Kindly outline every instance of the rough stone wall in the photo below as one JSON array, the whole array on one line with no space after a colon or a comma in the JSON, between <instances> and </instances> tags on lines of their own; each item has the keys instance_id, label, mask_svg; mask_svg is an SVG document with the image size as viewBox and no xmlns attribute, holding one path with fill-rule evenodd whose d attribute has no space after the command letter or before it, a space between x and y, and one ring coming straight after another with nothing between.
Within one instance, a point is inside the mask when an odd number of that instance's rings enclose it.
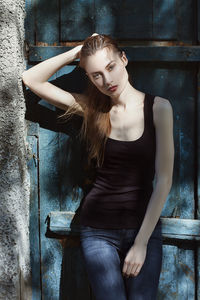
<instances>
[{"instance_id":1,"label":"rough stone wall","mask_svg":"<svg viewBox=\"0 0 200 300\"><path fill-rule=\"evenodd\" d=\"M24 117L25 107L21 80L20 76L25 66L23 50L24 34L25 0L0 0L0 300L15 299L31 299L29 277L30 273L29 260L29 236L28 232L29 216L29 179L26 166L26 134Z\"/></svg>"}]
</instances>

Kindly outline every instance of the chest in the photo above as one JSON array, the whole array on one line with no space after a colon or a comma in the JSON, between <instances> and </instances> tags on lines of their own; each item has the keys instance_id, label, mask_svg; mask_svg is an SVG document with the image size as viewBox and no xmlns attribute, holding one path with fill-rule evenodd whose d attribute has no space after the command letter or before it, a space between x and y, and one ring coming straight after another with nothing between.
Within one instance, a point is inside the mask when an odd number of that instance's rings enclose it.
<instances>
[{"instance_id":1,"label":"chest","mask_svg":"<svg viewBox=\"0 0 200 300\"><path fill-rule=\"evenodd\" d=\"M123 165L128 168L133 165L139 167L143 164L147 164L154 161L155 157L156 143L155 134L149 131L138 139L134 141L123 141L117 140L110 138L107 141L105 149L104 162L109 166L113 166L117 167L119 165Z\"/></svg>"},{"instance_id":2,"label":"chest","mask_svg":"<svg viewBox=\"0 0 200 300\"><path fill-rule=\"evenodd\" d=\"M134 109L128 112L118 111L120 112L112 111L110 113L111 131L110 136L111 138L115 138L121 140L134 140L140 137L142 134L144 130L145 125L145 121L143 105L135 109Z\"/></svg>"}]
</instances>

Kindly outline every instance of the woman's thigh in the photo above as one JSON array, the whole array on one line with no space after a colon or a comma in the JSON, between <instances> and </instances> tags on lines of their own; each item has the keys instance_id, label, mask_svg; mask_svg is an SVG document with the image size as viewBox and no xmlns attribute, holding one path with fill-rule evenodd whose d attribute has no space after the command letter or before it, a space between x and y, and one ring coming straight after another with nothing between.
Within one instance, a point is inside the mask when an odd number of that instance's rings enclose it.
<instances>
[{"instance_id":1,"label":"woman's thigh","mask_svg":"<svg viewBox=\"0 0 200 300\"><path fill-rule=\"evenodd\" d=\"M127 299L130 300L156 300L156 297L159 283L159 279L161 270L162 262L162 240L161 225L155 227L155 229L152 234L149 240L147 247L147 252L144 264L143 265L139 274L135 277L124 278L124 280L128 296Z\"/></svg>"},{"instance_id":2,"label":"woman's thigh","mask_svg":"<svg viewBox=\"0 0 200 300\"><path fill-rule=\"evenodd\" d=\"M119 259L117 240L111 236L109 238L109 233L113 231L108 231L92 229L89 227L85 227L81 232L81 248L88 276L93 292L95 296L96 300L127 300L125 287L124 283L121 269L120 264L120 257Z\"/></svg>"}]
</instances>

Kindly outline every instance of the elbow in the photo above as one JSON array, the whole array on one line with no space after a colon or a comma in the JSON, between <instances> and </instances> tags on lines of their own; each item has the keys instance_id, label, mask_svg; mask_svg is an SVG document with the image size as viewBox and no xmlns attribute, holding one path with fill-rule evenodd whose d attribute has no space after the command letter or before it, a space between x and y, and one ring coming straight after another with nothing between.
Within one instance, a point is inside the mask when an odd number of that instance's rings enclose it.
<instances>
[{"instance_id":1,"label":"elbow","mask_svg":"<svg viewBox=\"0 0 200 300\"><path fill-rule=\"evenodd\" d=\"M160 186L165 189L169 192L170 192L172 185L172 178L167 176L163 177L157 178L156 183L156 185Z\"/></svg>"},{"instance_id":2,"label":"elbow","mask_svg":"<svg viewBox=\"0 0 200 300\"><path fill-rule=\"evenodd\" d=\"M37 78L36 79L35 75L30 72L28 71L30 70L27 70L22 73L21 78L25 86L26 86L30 89L33 90L38 89L38 86L43 82L39 82Z\"/></svg>"},{"instance_id":3,"label":"elbow","mask_svg":"<svg viewBox=\"0 0 200 300\"><path fill-rule=\"evenodd\" d=\"M27 70L23 72L21 76L22 80L25 85L26 86L31 89L31 88L35 86L36 82L30 75L28 71Z\"/></svg>"},{"instance_id":4,"label":"elbow","mask_svg":"<svg viewBox=\"0 0 200 300\"><path fill-rule=\"evenodd\" d=\"M27 71L24 71L21 76L23 83L28 87L30 87L30 83L27 75Z\"/></svg>"}]
</instances>

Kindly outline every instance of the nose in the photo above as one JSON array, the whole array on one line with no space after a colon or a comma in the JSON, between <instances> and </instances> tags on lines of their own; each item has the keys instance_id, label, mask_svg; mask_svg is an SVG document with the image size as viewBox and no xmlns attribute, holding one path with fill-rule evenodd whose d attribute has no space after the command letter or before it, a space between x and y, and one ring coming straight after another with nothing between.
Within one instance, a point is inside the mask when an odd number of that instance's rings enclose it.
<instances>
[{"instance_id":1,"label":"nose","mask_svg":"<svg viewBox=\"0 0 200 300\"><path fill-rule=\"evenodd\" d=\"M105 73L107 74L104 74L104 84L107 88L108 87L112 85L112 79L109 73Z\"/></svg>"}]
</instances>

